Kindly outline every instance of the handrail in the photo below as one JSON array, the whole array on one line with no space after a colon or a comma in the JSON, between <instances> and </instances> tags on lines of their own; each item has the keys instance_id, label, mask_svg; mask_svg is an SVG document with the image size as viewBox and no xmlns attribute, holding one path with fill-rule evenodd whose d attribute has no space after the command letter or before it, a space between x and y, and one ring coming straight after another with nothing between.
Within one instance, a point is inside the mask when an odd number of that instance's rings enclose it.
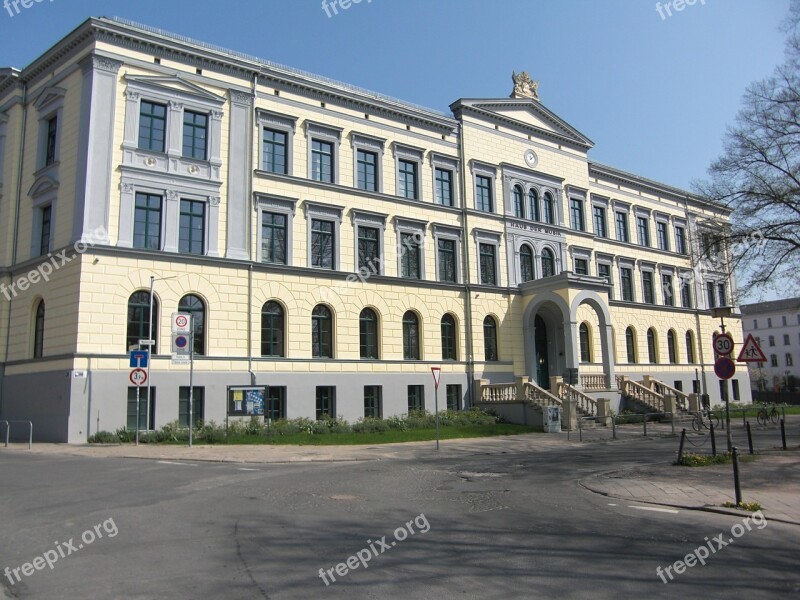
<instances>
[{"instance_id":1,"label":"handrail","mask_svg":"<svg viewBox=\"0 0 800 600\"><path fill-rule=\"evenodd\" d=\"M667 396L666 392L668 392L675 396L678 407L683 410L688 410L688 395L682 391L667 384L662 381L655 379L650 379L649 382L651 390L663 396Z\"/></svg>"},{"instance_id":2,"label":"handrail","mask_svg":"<svg viewBox=\"0 0 800 600\"><path fill-rule=\"evenodd\" d=\"M493 384L483 386L481 397L481 402L512 402L516 400L516 385L512 383L508 384Z\"/></svg>"},{"instance_id":3,"label":"handrail","mask_svg":"<svg viewBox=\"0 0 800 600\"><path fill-rule=\"evenodd\" d=\"M597 415L597 405L596 400L577 389L571 385L561 383L559 391L559 396L564 399L575 401L578 409L592 416Z\"/></svg>"},{"instance_id":4,"label":"handrail","mask_svg":"<svg viewBox=\"0 0 800 600\"><path fill-rule=\"evenodd\" d=\"M609 389L609 384L607 374L580 374L580 382L584 389L597 391Z\"/></svg>"},{"instance_id":5,"label":"handrail","mask_svg":"<svg viewBox=\"0 0 800 600\"><path fill-rule=\"evenodd\" d=\"M632 396L642 403L661 412L665 411L664 399L662 395L630 379L623 380L623 393Z\"/></svg>"},{"instance_id":6,"label":"handrail","mask_svg":"<svg viewBox=\"0 0 800 600\"><path fill-rule=\"evenodd\" d=\"M525 399L530 401L540 407L553 406L561 406L562 402L557 396L540 387L534 383L530 382L525 382L523 386Z\"/></svg>"},{"instance_id":7,"label":"handrail","mask_svg":"<svg viewBox=\"0 0 800 600\"><path fill-rule=\"evenodd\" d=\"M624 376L619 375L615 375L615 379L617 387L617 389L622 390L624 386L624 380L625 380Z\"/></svg>"},{"instance_id":8,"label":"handrail","mask_svg":"<svg viewBox=\"0 0 800 600\"><path fill-rule=\"evenodd\" d=\"M29 449L33 448L32 447L32 436L33 426L32 421L16 420L0 420L0 423L5 423L6 425L5 447L7 448L9 444L10 426L11 423L27 423L29 426Z\"/></svg>"}]
</instances>

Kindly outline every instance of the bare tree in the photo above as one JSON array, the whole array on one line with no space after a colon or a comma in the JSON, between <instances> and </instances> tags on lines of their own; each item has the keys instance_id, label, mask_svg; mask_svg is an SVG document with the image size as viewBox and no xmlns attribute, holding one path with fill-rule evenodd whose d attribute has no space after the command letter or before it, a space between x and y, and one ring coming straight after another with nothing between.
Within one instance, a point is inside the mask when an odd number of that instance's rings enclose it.
<instances>
[{"instance_id":1,"label":"bare tree","mask_svg":"<svg viewBox=\"0 0 800 600\"><path fill-rule=\"evenodd\" d=\"M790 296L797 295L800 281L800 0L793 0L789 14L782 28L787 35L785 62L769 77L748 86L734 126L729 127L725 137L723 154L709 168L710 181L695 184L698 193L733 210L730 228L720 233L717 241L729 248L731 267L738 272L740 295L759 289L773 289Z\"/></svg>"}]
</instances>

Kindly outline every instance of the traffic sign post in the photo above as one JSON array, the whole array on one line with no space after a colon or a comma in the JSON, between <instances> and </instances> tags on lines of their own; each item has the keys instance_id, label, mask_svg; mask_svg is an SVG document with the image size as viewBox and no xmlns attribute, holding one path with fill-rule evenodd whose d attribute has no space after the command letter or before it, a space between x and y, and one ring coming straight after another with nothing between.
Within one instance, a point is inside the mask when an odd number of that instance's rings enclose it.
<instances>
[{"instance_id":1,"label":"traffic sign post","mask_svg":"<svg viewBox=\"0 0 800 600\"><path fill-rule=\"evenodd\" d=\"M722 356L715 361L714 368L715 374L722 380L727 380L732 378L735 373L735 363L728 357Z\"/></svg>"},{"instance_id":2,"label":"traffic sign post","mask_svg":"<svg viewBox=\"0 0 800 600\"><path fill-rule=\"evenodd\" d=\"M714 337L713 340L714 351L721 356L729 356L732 354L734 346L734 341L731 335L726 333L723 333Z\"/></svg>"},{"instance_id":3,"label":"traffic sign post","mask_svg":"<svg viewBox=\"0 0 800 600\"><path fill-rule=\"evenodd\" d=\"M751 334L748 335L737 358L737 361L742 362L766 362L766 357L758 344Z\"/></svg>"},{"instance_id":4,"label":"traffic sign post","mask_svg":"<svg viewBox=\"0 0 800 600\"><path fill-rule=\"evenodd\" d=\"M436 431L436 446L437 452L439 449L439 421L438 398L438 392L440 380L441 372L441 367L431 367L431 370L435 385L435 409Z\"/></svg>"}]
</instances>

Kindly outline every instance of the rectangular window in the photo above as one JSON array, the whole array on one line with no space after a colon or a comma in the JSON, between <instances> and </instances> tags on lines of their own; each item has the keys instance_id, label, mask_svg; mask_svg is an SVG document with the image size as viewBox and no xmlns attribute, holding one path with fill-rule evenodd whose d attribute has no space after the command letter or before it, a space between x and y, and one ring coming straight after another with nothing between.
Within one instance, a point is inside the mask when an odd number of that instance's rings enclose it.
<instances>
[{"instance_id":1,"label":"rectangular window","mask_svg":"<svg viewBox=\"0 0 800 600\"><path fill-rule=\"evenodd\" d=\"M133 247L142 249L159 250L161 246L161 231L162 197L157 195L142 193L136 193L135 200Z\"/></svg>"},{"instance_id":2,"label":"rectangular window","mask_svg":"<svg viewBox=\"0 0 800 600\"><path fill-rule=\"evenodd\" d=\"M485 285L497 285L496 260L495 254L496 248L493 244L479 244L480 282Z\"/></svg>"},{"instance_id":3,"label":"rectangular window","mask_svg":"<svg viewBox=\"0 0 800 600\"><path fill-rule=\"evenodd\" d=\"M736 378L731 380L733 400L736 402L740 401L740 395L739 382Z\"/></svg>"},{"instance_id":4,"label":"rectangular window","mask_svg":"<svg viewBox=\"0 0 800 600\"><path fill-rule=\"evenodd\" d=\"M632 269L628 268L621 268L620 271L621 288L622 294L622 300L627 301L634 301L634 292L632 274Z\"/></svg>"},{"instance_id":5,"label":"rectangular window","mask_svg":"<svg viewBox=\"0 0 800 600\"><path fill-rule=\"evenodd\" d=\"M208 115L206 114L185 110L183 124L183 156L200 160L206 160L207 139L208 129Z\"/></svg>"},{"instance_id":6,"label":"rectangular window","mask_svg":"<svg viewBox=\"0 0 800 600\"><path fill-rule=\"evenodd\" d=\"M754 329L758 329L758 321L759 320L755 319L753 321L753 327Z\"/></svg>"},{"instance_id":7,"label":"rectangular window","mask_svg":"<svg viewBox=\"0 0 800 600\"><path fill-rule=\"evenodd\" d=\"M772 335L770 335L768 339L770 348L775 346L775 337Z\"/></svg>"},{"instance_id":8,"label":"rectangular window","mask_svg":"<svg viewBox=\"0 0 800 600\"><path fill-rule=\"evenodd\" d=\"M588 275L588 263L587 259L575 258L574 261L574 270L575 274L582 275Z\"/></svg>"},{"instance_id":9,"label":"rectangular window","mask_svg":"<svg viewBox=\"0 0 800 600\"><path fill-rule=\"evenodd\" d=\"M435 172L435 200L437 204L450 207L454 206L453 179L453 171L436 167Z\"/></svg>"},{"instance_id":10,"label":"rectangular window","mask_svg":"<svg viewBox=\"0 0 800 600\"><path fill-rule=\"evenodd\" d=\"M204 387L194 386L192 389L192 419L193 427L200 425L204 420ZM189 427L189 386L181 386L179 389L179 427Z\"/></svg>"},{"instance_id":11,"label":"rectangular window","mask_svg":"<svg viewBox=\"0 0 800 600\"><path fill-rule=\"evenodd\" d=\"M778 359L776 354L772 354L770 355L771 365L773 367L778 367Z\"/></svg>"},{"instance_id":12,"label":"rectangular window","mask_svg":"<svg viewBox=\"0 0 800 600\"><path fill-rule=\"evenodd\" d=\"M334 222L312 219L312 267L327 269L334 269Z\"/></svg>"},{"instance_id":13,"label":"rectangular window","mask_svg":"<svg viewBox=\"0 0 800 600\"><path fill-rule=\"evenodd\" d=\"M692 301L691 288L689 282L683 279L681 281L681 295L682 307L687 308L692 308Z\"/></svg>"},{"instance_id":14,"label":"rectangular window","mask_svg":"<svg viewBox=\"0 0 800 600\"><path fill-rule=\"evenodd\" d=\"M782 319L782 324L784 327L787 326L787 318L785 315L781 317Z\"/></svg>"},{"instance_id":15,"label":"rectangular window","mask_svg":"<svg viewBox=\"0 0 800 600\"><path fill-rule=\"evenodd\" d=\"M657 241L659 249L669 251L669 242L667 232L667 222L656 222L657 228Z\"/></svg>"},{"instance_id":16,"label":"rectangular window","mask_svg":"<svg viewBox=\"0 0 800 600\"><path fill-rule=\"evenodd\" d=\"M334 150L333 143L312 139L312 150L311 154L312 168L312 179L318 181L330 183L334 183Z\"/></svg>"},{"instance_id":17,"label":"rectangular window","mask_svg":"<svg viewBox=\"0 0 800 600\"><path fill-rule=\"evenodd\" d=\"M150 403L148 408L147 395L147 388L139 388L131 386L127 390L127 416L126 429L134 432L137 428L137 389L139 389L139 408L138 429L145 431L155 429L155 413L156 387L150 387Z\"/></svg>"},{"instance_id":18,"label":"rectangular window","mask_svg":"<svg viewBox=\"0 0 800 600\"><path fill-rule=\"evenodd\" d=\"M662 274L662 283L663 301L664 305L669 306L675 306L673 284L673 279L672 275L668 274Z\"/></svg>"},{"instance_id":19,"label":"rectangular window","mask_svg":"<svg viewBox=\"0 0 800 600\"><path fill-rule=\"evenodd\" d=\"M638 239L639 245L644 246L650 246L649 231L648 219L644 217L636 217L637 225Z\"/></svg>"},{"instance_id":20,"label":"rectangular window","mask_svg":"<svg viewBox=\"0 0 800 600\"><path fill-rule=\"evenodd\" d=\"M382 418L382 387L376 385L364 386L364 417L378 419Z\"/></svg>"},{"instance_id":21,"label":"rectangular window","mask_svg":"<svg viewBox=\"0 0 800 600\"><path fill-rule=\"evenodd\" d=\"M46 206L41 208L40 250L40 255L43 256L47 254L50 250L52 221L52 206Z\"/></svg>"},{"instance_id":22,"label":"rectangular window","mask_svg":"<svg viewBox=\"0 0 800 600\"><path fill-rule=\"evenodd\" d=\"M727 306L727 302L726 285L723 283L719 283L717 287L719 306Z\"/></svg>"},{"instance_id":23,"label":"rectangular window","mask_svg":"<svg viewBox=\"0 0 800 600\"><path fill-rule=\"evenodd\" d=\"M713 282L706 282L706 290L708 306L709 309L716 307L716 303L715 286Z\"/></svg>"},{"instance_id":24,"label":"rectangular window","mask_svg":"<svg viewBox=\"0 0 800 600\"><path fill-rule=\"evenodd\" d=\"M378 158L376 153L359 149L357 152L357 187L364 190L376 192L378 188L377 163Z\"/></svg>"},{"instance_id":25,"label":"rectangular window","mask_svg":"<svg viewBox=\"0 0 800 600\"><path fill-rule=\"evenodd\" d=\"M358 226L358 266L359 272L377 274L380 272L380 264L381 260L380 253L380 231L376 228Z\"/></svg>"},{"instance_id":26,"label":"rectangular window","mask_svg":"<svg viewBox=\"0 0 800 600\"><path fill-rule=\"evenodd\" d=\"M45 159L45 166L53 164L56 160L57 136L57 127L58 123L57 116L52 116L47 122L47 133Z\"/></svg>"},{"instance_id":27,"label":"rectangular window","mask_svg":"<svg viewBox=\"0 0 800 600\"><path fill-rule=\"evenodd\" d=\"M456 283L457 279L456 258L456 244L455 240L445 239L438 239L437 243L438 253L439 275L439 281Z\"/></svg>"},{"instance_id":28,"label":"rectangular window","mask_svg":"<svg viewBox=\"0 0 800 600\"><path fill-rule=\"evenodd\" d=\"M421 249L418 235L407 233L401 233L401 277L415 279L421 279Z\"/></svg>"},{"instance_id":29,"label":"rectangular window","mask_svg":"<svg viewBox=\"0 0 800 600\"><path fill-rule=\"evenodd\" d=\"M461 385L455 384L448 384L446 387L446 406L447 410L456 411L461 409L462 396L461 389Z\"/></svg>"},{"instance_id":30,"label":"rectangular window","mask_svg":"<svg viewBox=\"0 0 800 600\"><path fill-rule=\"evenodd\" d=\"M424 393L424 386L420 385L408 385L408 411L421 411L425 410Z\"/></svg>"},{"instance_id":31,"label":"rectangular window","mask_svg":"<svg viewBox=\"0 0 800 600\"><path fill-rule=\"evenodd\" d=\"M627 213L623 212L615 212L616 226L617 241L629 242Z\"/></svg>"},{"instance_id":32,"label":"rectangular window","mask_svg":"<svg viewBox=\"0 0 800 600\"><path fill-rule=\"evenodd\" d=\"M146 101L142 101L140 107L139 136L139 149L154 151L159 152L164 152L165 148L166 114L166 106Z\"/></svg>"},{"instance_id":33,"label":"rectangular window","mask_svg":"<svg viewBox=\"0 0 800 600\"><path fill-rule=\"evenodd\" d=\"M332 419L336 417L335 406L335 388L331 386L318 386L316 389L316 420L322 420L327 417Z\"/></svg>"},{"instance_id":34,"label":"rectangular window","mask_svg":"<svg viewBox=\"0 0 800 600\"><path fill-rule=\"evenodd\" d=\"M687 254L686 238L685 229L684 227L675 226L675 230L676 252L683 255Z\"/></svg>"},{"instance_id":35,"label":"rectangular window","mask_svg":"<svg viewBox=\"0 0 800 600\"><path fill-rule=\"evenodd\" d=\"M262 141L262 169L269 172L283 174L288 174L287 151L287 145L288 137L286 132L265 128L264 127Z\"/></svg>"},{"instance_id":36,"label":"rectangular window","mask_svg":"<svg viewBox=\"0 0 800 600\"><path fill-rule=\"evenodd\" d=\"M492 181L490 177L480 175L476 175L476 208L481 211L488 212L493 212Z\"/></svg>"},{"instance_id":37,"label":"rectangular window","mask_svg":"<svg viewBox=\"0 0 800 600\"><path fill-rule=\"evenodd\" d=\"M642 271L642 280L643 302L649 304L655 304L653 282L653 273L649 271Z\"/></svg>"},{"instance_id":38,"label":"rectangular window","mask_svg":"<svg viewBox=\"0 0 800 600\"><path fill-rule=\"evenodd\" d=\"M179 244L179 252L186 254L204 254L205 225L205 203L201 201L187 200L180 200L180 221Z\"/></svg>"},{"instance_id":39,"label":"rectangular window","mask_svg":"<svg viewBox=\"0 0 800 600\"><path fill-rule=\"evenodd\" d=\"M399 195L406 198L413 199L418 199L418 186L417 171L418 167L417 162L400 159L398 162L398 171Z\"/></svg>"},{"instance_id":40,"label":"rectangular window","mask_svg":"<svg viewBox=\"0 0 800 600\"><path fill-rule=\"evenodd\" d=\"M611 272L611 265L604 263L597 263L598 277L605 279L606 281L611 287L609 290L609 299L613 299L613 284Z\"/></svg>"},{"instance_id":41,"label":"rectangular window","mask_svg":"<svg viewBox=\"0 0 800 600\"><path fill-rule=\"evenodd\" d=\"M287 215L266 212L262 212L261 234L262 254L261 256L262 262L274 264L286 264L287 224Z\"/></svg>"},{"instance_id":42,"label":"rectangular window","mask_svg":"<svg viewBox=\"0 0 800 600\"><path fill-rule=\"evenodd\" d=\"M594 232L596 236L605 238L607 236L606 209L600 206L593 206L594 228Z\"/></svg>"},{"instance_id":43,"label":"rectangular window","mask_svg":"<svg viewBox=\"0 0 800 600\"><path fill-rule=\"evenodd\" d=\"M583 203L581 199L572 198L570 201L570 205L571 221L573 230L581 231L585 231L583 209Z\"/></svg>"},{"instance_id":44,"label":"rectangular window","mask_svg":"<svg viewBox=\"0 0 800 600\"><path fill-rule=\"evenodd\" d=\"M270 420L273 422L280 419L286 419L286 387L282 386L268 386L267 405L265 408L265 418Z\"/></svg>"},{"instance_id":45,"label":"rectangular window","mask_svg":"<svg viewBox=\"0 0 800 600\"><path fill-rule=\"evenodd\" d=\"M789 367L793 366L793 357L791 353L786 353L785 358L785 363L787 367Z\"/></svg>"},{"instance_id":46,"label":"rectangular window","mask_svg":"<svg viewBox=\"0 0 800 600\"><path fill-rule=\"evenodd\" d=\"M773 319L769 318L767 320L767 326L768 328L772 328L772 320Z\"/></svg>"},{"instance_id":47,"label":"rectangular window","mask_svg":"<svg viewBox=\"0 0 800 600\"><path fill-rule=\"evenodd\" d=\"M790 335L788 334L784 334L783 338L784 344L785 345L790 345Z\"/></svg>"}]
</instances>

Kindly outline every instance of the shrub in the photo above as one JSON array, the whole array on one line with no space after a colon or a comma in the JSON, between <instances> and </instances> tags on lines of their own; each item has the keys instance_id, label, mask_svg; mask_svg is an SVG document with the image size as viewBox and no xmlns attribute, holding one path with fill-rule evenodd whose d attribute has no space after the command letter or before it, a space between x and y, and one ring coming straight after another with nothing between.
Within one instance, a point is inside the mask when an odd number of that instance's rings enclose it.
<instances>
[{"instance_id":1,"label":"shrub","mask_svg":"<svg viewBox=\"0 0 800 600\"><path fill-rule=\"evenodd\" d=\"M120 439L117 434L106 431L99 431L88 438L88 443L98 443L105 444L120 443Z\"/></svg>"},{"instance_id":2,"label":"shrub","mask_svg":"<svg viewBox=\"0 0 800 600\"><path fill-rule=\"evenodd\" d=\"M726 464L732 462L732 454L727 453L714 456L691 453L684 453L680 461L677 461L673 464L681 466L697 467L720 464Z\"/></svg>"}]
</instances>

